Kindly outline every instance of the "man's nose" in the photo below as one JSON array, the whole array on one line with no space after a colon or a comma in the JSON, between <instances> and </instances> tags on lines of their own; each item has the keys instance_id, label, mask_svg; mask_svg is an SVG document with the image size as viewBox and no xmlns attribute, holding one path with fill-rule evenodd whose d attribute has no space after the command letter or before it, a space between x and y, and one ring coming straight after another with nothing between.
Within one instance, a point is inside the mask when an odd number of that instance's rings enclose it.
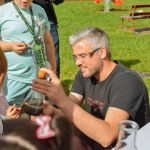
<instances>
[{"instance_id":1,"label":"man's nose","mask_svg":"<svg viewBox=\"0 0 150 150\"><path fill-rule=\"evenodd\" d=\"M82 59L79 58L81 57L77 57L76 60L76 65L78 66L82 64Z\"/></svg>"}]
</instances>

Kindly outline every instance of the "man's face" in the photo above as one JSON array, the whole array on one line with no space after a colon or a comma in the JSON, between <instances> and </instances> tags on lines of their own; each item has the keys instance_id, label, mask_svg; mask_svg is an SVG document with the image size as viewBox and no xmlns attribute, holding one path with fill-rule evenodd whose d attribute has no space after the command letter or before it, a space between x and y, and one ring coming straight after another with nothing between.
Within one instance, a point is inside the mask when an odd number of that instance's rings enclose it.
<instances>
[{"instance_id":1,"label":"man's face","mask_svg":"<svg viewBox=\"0 0 150 150\"><path fill-rule=\"evenodd\" d=\"M33 0L14 0L15 3L19 8L23 9L27 9L31 4Z\"/></svg>"},{"instance_id":2,"label":"man's face","mask_svg":"<svg viewBox=\"0 0 150 150\"><path fill-rule=\"evenodd\" d=\"M91 77L91 76L99 74L102 68L102 61L100 56L101 54L100 49L91 55L92 56L87 55L88 53L93 51L94 49L88 44L87 40L83 40L73 46L73 54L76 58L76 65L79 66L82 73L84 77ZM81 57L84 56L86 57Z\"/></svg>"}]
</instances>

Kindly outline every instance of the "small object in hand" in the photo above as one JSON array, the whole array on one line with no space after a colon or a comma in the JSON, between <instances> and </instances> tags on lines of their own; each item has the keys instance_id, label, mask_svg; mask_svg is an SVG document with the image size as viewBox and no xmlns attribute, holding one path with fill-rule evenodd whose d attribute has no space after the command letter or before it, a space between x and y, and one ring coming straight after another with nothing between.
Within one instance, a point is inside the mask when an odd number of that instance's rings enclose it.
<instances>
[{"instance_id":1,"label":"small object in hand","mask_svg":"<svg viewBox=\"0 0 150 150\"><path fill-rule=\"evenodd\" d=\"M46 77L46 72L40 69L39 68L38 74L38 78L43 79Z\"/></svg>"},{"instance_id":2,"label":"small object in hand","mask_svg":"<svg viewBox=\"0 0 150 150\"><path fill-rule=\"evenodd\" d=\"M21 111L23 109L20 107L16 109L18 110L16 111Z\"/></svg>"}]
</instances>

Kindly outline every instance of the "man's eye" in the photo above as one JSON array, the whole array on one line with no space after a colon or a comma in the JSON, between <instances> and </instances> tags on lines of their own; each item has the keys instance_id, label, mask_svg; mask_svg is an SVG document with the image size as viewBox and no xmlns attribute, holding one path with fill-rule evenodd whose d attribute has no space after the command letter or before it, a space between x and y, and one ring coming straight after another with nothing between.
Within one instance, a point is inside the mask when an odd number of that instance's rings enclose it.
<instances>
[{"instance_id":1,"label":"man's eye","mask_svg":"<svg viewBox=\"0 0 150 150\"><path fill-rule=\"evenodd\" d=\"M88 55L85 54L80 55L82 58L84 58Z\"/></svg>"}]
</instances>

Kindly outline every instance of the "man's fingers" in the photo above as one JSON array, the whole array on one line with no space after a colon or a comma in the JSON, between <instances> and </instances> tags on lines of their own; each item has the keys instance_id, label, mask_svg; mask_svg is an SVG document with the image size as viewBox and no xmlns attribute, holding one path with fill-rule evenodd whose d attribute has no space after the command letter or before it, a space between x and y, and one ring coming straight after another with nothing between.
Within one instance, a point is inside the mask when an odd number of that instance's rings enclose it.
<instances>
[{"instance_id":1,"label":"man's fingers","mask_svg":"<svg viewBox=\"0 0 150 150\"><path fill-rule=\"evenodd\" d=\"M37 85L33 83L32 85L32 89L40 93L45 95L46 94L46 90L42 87L44 86L40 87L42 86L38 87L40 86L37 87Z\"/></svg>"},{"instance_id":2,"label":"man's fingers","mask_svg":"<svg viewBox=\"0 0 150 150\"><path fill-rule=\"evenodd\" d=\"M41 79L39 79L37 78L33 80L32 86L36 88L45 89L45 86L48 86L50 84L49 81Z\"/></svg>"}]
</instances>

